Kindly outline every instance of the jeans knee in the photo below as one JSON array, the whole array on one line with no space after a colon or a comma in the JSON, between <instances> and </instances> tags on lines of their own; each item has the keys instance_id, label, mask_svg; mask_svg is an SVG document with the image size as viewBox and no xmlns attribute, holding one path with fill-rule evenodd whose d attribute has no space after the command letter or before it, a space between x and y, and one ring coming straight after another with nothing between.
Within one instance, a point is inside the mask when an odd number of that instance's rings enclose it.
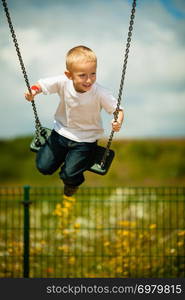
<instances>
[{"instance_id":1,"label":"jeans knee","mask_svg":"<svg viewBox=\"0 0 185 300\"><path fill-rule=\"evenodd\" d=\"M36 166L39 172L43 174L44 175L50 175L54 173L54 170L50 169L52 168L47 168L43 166L37 162L36 161Z\"/></svg>"},{"instance_id":2,"label":"jeans knee","mask_svg":"<svg viewBox=\"0 0 185 300\"><path fill-rule=\"evenodd\" d=\"M70 172L70 170L61 170L60 174L59 172L60 179L62 179L65 184L73 185L76 186L81 185L84 181L85 180L84 177L83 173L73 174L75 173Z\"/></svg>"}]
</instances>

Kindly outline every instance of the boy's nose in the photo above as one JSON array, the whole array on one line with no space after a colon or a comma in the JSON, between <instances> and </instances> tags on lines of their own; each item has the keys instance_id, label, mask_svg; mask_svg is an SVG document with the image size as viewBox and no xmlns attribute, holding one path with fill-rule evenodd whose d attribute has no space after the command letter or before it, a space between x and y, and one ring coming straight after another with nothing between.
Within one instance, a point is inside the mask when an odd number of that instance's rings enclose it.
<instances>
[{"instance_id":1,"label":"boy's nose","mask_svg":"<svg viewBox=\"0 0 185 300\"><path fill-rule=\"evenodd\" d=\"M88 83L92 83L92 79L91 76L88 76L86 82Z\"/></svg>"}]
</instances>

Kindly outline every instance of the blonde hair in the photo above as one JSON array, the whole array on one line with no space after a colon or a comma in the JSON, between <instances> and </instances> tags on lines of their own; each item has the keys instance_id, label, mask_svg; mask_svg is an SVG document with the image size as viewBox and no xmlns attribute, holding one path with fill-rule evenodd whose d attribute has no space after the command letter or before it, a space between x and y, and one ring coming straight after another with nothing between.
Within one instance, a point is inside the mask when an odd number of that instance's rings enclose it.
<instances>
[{"instance_id":1,"label":"blonde hair","mask_svg":"<svg viewBox=\"0 0 185 300\"><path fill-rule=\"evenodd\" d=\"M68 71L71 71L73 64L77 63L78 62L93 62L97 63L97 58L94 52L89 48L85 46L80 45L73 48L68 51L66 57L66 67Z\"/></svg>"}]
</instances>

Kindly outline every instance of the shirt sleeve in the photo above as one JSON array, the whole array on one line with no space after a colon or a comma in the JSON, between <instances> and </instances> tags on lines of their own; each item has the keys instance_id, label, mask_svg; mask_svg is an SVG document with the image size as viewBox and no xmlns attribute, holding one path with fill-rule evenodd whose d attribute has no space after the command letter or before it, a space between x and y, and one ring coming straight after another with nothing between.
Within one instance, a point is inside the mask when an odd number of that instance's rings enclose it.
<instances>
[{"instance_id":1,"label":"shirt sleeve","mask_svg":"<svg viewBox=\"0 0 185 300\"><path fill-rule=\"evenodd\" d=\"M117 99L113 96L109 90L101 87L100 90L100 98L101 106L107 113L111 114L115 112L117 105ZM123 108L121 105L120 108L121 109L123 110Z\"/></svg>"},{"instance_id":2,"label":"shirt sleeve","mask_svg":"<svg viewBox=\"0 0 185 300\"><path fill-rule=\"evenodd\" d=\"M42 89L43 94L47 95L48 94L58 93L62 86L64 85L65 77L61 75L61 76L50 77L48 78L38 80L38 82L40 85Z\"/></svg>"}]
</instances>

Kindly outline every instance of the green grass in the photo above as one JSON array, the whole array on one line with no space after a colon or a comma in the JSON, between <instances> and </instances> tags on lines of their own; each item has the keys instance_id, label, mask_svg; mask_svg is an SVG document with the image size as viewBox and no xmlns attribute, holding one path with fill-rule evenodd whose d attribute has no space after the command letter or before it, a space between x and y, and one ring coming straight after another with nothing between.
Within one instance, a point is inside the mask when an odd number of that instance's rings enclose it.
<instances>
[{"instance_id":1,"label":"green grass","mask_svg":"<svg viewBox=\"0 0 185 300\"><path fill-rule=\"evenodd\" d=\"M115 151L116 155L108 174L104 176L97 175L90 172L86 172L86 180L83 186L162 186L183 185L185 181L185 139L158 139L128 140L114 140L111 148ZM35 167L35 154L29 150L29 145L31 141L31 137L26 137L9 140L0 140L0 179L2 185L22 185L26 184L35 185L56 185L60 186L61 182L57 172L51 176L45 176L39 173ZM101 141L104 146L106 142Z\"/></svg>"}]
</instances>

